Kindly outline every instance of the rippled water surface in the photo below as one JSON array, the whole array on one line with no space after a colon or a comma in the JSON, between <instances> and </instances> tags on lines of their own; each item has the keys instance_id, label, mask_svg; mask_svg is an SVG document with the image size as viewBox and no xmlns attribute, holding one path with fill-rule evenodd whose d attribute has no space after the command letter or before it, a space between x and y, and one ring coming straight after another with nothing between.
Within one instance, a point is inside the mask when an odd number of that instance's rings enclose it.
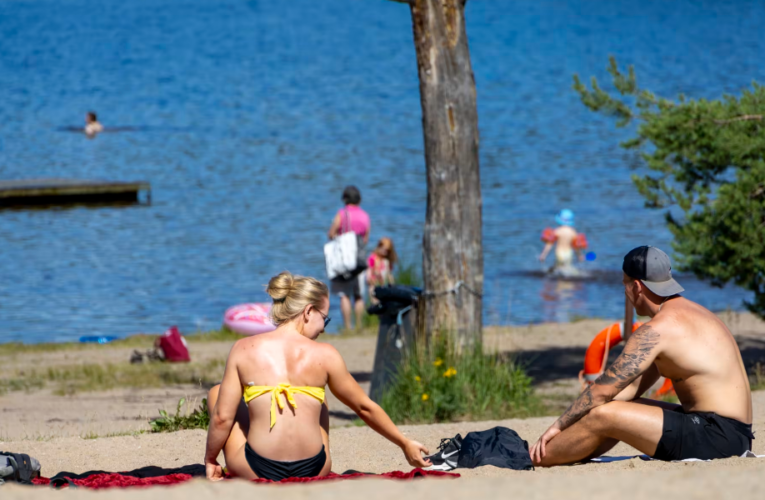
<instances>
[{"instance_id":1,"label":"rippled water surface","mask_svg":"<svg viewBox=\"0 0 765 500\"><path fill-rule=\"evenodd\" d=\"M124 335L160 331L174 323L186 332L218 326L226 306L267 299L262 287L271 275L284 269L323 277L322 245L344 184L358 184L373 222L373 239L390 234L405 260L418 263L426 196L418 84L409 11L405 5L381 0L267 1L221 0L6 0L0 3L0 179L59 177L151 181L154 190L152 206L0 211L0 340L64 341L86 334ZM629 133L586 111L571 90L571 74L604 78L608 54L635 66L642 85L660 94L713 98L765 79L765 4L759 1L703 1L469 0L466 16L479 102L486 272L485 321L517 324L590 315L617 317L624 307L618 272L624 252L642 243L668 248L671 240L660 212L645 210L628 176L640 163L617 146ZM535 274L540 232L563 206L573 209L599 258L588 267L604 272L592 282L568 283L545 280ZM714 309L737 308L748 294L732 286L721 290L685 278L688 296ZM135 128L90 139L61 129L80 125L87 110L96 110L105 125Z\"/></svg>"}]
</instances>

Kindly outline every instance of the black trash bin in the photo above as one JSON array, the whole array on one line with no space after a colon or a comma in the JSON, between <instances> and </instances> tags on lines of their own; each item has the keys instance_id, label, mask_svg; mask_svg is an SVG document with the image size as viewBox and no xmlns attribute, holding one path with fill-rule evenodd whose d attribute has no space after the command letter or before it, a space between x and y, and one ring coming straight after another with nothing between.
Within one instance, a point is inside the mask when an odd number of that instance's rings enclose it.
<instances>
[{"instance_id":1,"label":"black trash bin","mask_svg":"<svg viewBox=\"0 0 765 500\"><path fill-rule=\"evenodd\" d=\"M375 296L380 303L369 307L368 312L379 316L379 327L370 392L370 396L373 401L380 403L385 388L394 375L406 351L414 343L418 301L422 290L415 287L400 285L393 285L384 287L375 287Z\"/></svg>"}]
</instances>

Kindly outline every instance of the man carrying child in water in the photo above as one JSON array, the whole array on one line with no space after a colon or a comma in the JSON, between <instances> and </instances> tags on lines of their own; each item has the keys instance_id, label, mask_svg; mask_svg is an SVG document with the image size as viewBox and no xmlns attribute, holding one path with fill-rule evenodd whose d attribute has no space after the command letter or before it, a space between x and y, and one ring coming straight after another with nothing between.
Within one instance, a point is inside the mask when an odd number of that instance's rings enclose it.
<instances>
[{"instance_id":1,"label":"man carrying child in water","mask_svg":"<svg viewBox=\"0 0 765 500\"><path fill-rule=\"evenodd\" d=\"M574 213L568 209L564 209L554 218L559 225L556 229L547 228L543 233L542 240L546 245L539 257L540 262L544 262L551 250L555 247L555 263L550 272L566 276L576 276L580 275L580 271L574 267L574 253L576 253L580 262L584 260L583 250L587 247L587 243L584 234L577 232L574 228Z\"/></svg>"},{"instance_id":2,"label":"man carrying child in water","mask_svg":"<svg viewBox=\"0 0 765 500\"><path fill-rule=\"evenodd\" d=\"M653 458L669 461L692 458L710 459L740 456L752 448L752 407L749 381L736 341L724 323L709 310L679 295L684 289L672 277L669 257L656 247L642 246L634 249L625 256L623 266L623 283L627 299L634 305L638 314L652 318L627 338L622 354L591 386L586 388L577 399L531 448L530 453L535 466L550 466L576 463L605 453L621 440ZM662 375L672 380L680 405L645 399L641 397Z\"/></svg>"}]
</instances>

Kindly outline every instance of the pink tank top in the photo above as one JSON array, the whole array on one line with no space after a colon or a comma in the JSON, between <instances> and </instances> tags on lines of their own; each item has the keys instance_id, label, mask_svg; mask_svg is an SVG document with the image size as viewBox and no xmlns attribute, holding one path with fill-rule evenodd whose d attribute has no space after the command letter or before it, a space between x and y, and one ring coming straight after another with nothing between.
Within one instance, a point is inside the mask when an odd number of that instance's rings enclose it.
<instances>
[{"instance_id":1,"label":"pink tank top","mask_svg":"<svg viewBox=\"0 0 765 500\"><path fill-rule=\"evenodd\" d=\"M339 209L338 214L340 218L340 227L337 234L342 234L351 230L359 236L363 236L367 235L370 229L370 219L368 214L358 206L352 205L348 205L340 210Z\"/></svg>"}]
</instances>

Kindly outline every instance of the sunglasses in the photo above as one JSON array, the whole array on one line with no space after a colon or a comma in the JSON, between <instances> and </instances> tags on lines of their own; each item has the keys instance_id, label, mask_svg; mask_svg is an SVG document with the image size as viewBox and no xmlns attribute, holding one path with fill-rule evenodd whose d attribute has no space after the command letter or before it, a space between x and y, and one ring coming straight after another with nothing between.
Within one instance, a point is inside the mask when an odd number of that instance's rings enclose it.
<instances>
[{"instance_id":1,"label":"sunglasses","mask_svg":"<svg viewBox=\"0 0 765 500\"><path fill-rule=\"evenodd\" d=\"M332 318L327 315L324 315L319 309L315 308L314 309L315 311L319 313L322 317L324 321L324 327L325 329L330 322Z\"/></svg>"}]
</instances>

